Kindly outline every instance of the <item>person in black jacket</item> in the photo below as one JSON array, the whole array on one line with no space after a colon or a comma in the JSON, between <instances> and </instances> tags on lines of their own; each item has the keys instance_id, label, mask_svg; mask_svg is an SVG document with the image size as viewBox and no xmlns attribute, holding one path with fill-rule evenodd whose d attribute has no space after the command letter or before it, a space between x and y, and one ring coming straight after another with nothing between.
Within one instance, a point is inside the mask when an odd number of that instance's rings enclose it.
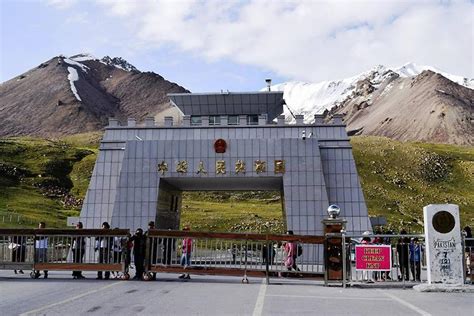
<instances>
[{"instance_id":1,"label":"person in black jacket","mask_svg":"<svg viewBox=\"0 0 474 316\"><path fill-rule=\"evenodd\" d=\"M145 256L146 246L146 239L141 228L138 228L135 233L130 240L133 241L133 251L136 270L136 273L133 279L135 280L139 280L142 278L144 271Z\"/></svg>"},{"instance_id":2,"label":"person in black jacket","mask_svg":"<svg viewBox=\"0 0 474 316\"><path fill-rule=\"evenodd\" d=\"M149 237L149 232L152 230L156 229L154 221L150 221L148 224L148 230L145 234L145 243L147 238L149 238L149 247L148 251L149 251L148 263L149 267L158 263L158 255L161 250L160 246L161 247L159 238L155 237ZM151 276L151 280L156 280L156 272L153 272Z\"/></svg>"},{"instance_id":3,"label":"person in black jacket","mask_svg":"<svg viewBox=\"0 0 474 316\"><path fill-rule=\"evenodd\" d=\"M99 251L99 263L110 263L110 259L112 246L113 244L113 237L107 236L103 236L96 238L96 242L95 251ZM102 229L107 230L111 229L110 228L110 224L109 226L108 222L103 222L102 227ZM110 271L105 271L105 278L107 281L110 277ZM96 279L102 279L102 271L98 271L98 275Z\"/></svg>"},{"instance_id":4,"label":"person in black jacket","mask_svg":"<svg viewBox=\"0 0 474 316\"><path fill-rule=\"evenodd\" d=\"M399 280L403 280L404 277L407 282L409 279L409 239L406 237L402 237L398 239L398 240L396 248L397 250L398 258L400 269L400 273ZM403 229L400 231L400 235L405 235L407 234L406 230Z\"/></svg>"},{"instance_id":5,"label":"person in black jacket","mask_svg":"<svg viewBox=\"0 0 474 316\"><path fill-rule=\"evenodd\" d=\"M85 251L86 244L85 237L83 236L74 236L72 242L72 248L73 262L76 263L82 263ZM73 271L72 273L73 279L82 279L86 278L82 275L82 271ZM76 229L81 230L79 229L83 229L83 223L79 221L76 225Z\"/></svg>"}]
</instances>

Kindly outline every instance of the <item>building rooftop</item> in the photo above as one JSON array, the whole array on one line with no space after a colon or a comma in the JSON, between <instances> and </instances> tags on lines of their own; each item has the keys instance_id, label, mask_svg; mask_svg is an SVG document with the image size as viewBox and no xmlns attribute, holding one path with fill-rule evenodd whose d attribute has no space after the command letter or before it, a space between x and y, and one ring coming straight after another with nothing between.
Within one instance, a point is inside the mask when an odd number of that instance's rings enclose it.
<instances>
[{"instance_id":1,"label":"building rooftop","mask_svg":"<svg viewBox=\"0 0 474 316\"><path fill-rule=\"evenodd\" d=\"M266 114L268 123L283 113L283 107L284 101L283 96L283 92L277 91L266 91L264 92L247 92L237 93L233 92L211 93L186 93L168 94L172 104L179 108L184 115L196 116L223 115L257 115Z\"/></svg>"}]
</instances>

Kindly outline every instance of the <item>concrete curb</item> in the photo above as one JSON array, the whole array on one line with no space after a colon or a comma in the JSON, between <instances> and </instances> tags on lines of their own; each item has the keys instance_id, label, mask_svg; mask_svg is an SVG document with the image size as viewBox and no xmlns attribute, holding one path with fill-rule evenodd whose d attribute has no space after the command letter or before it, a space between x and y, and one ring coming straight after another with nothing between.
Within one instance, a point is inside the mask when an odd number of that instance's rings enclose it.
<instances>
[{"instance_id":1,"label":"concrete curb","mask_svg":"<svg viewBox=\"0 0 474 316\"><path fill-rule=\"evenodd\" d=\"M414 290L420 292L435 292L458 293L474 293L474 285L470 285L454 284L451 285L447 284L420 284L413 287Z\"/></svg>"}]
</instances>

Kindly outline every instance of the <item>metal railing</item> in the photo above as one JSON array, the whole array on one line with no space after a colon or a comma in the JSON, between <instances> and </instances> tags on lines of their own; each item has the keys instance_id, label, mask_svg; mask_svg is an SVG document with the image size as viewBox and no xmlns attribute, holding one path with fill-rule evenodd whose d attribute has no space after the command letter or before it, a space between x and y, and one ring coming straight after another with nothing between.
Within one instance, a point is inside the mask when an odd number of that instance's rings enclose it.
<instances>
[{"instance_id":1,"label":"metal railing","mask_svg":"<svg viewBox=\"0 0 474 316\"><path fill-rule=\"evenodd\" d=\"M128 229L105 230L101 229L82 229L78 230L68 229L0 229L0 269L23 270L23 269L40 270L103 271L126 271L125 261L122 256L114 256L114 243L122 244L128 239L129 233Z\"/></svg>"},{"instance_id":2,"label":"metal railing","mask_svg":"<svg viewBox=\"0 0 474 316\"><path fill-rule=\"evenodd\" d=\"M326 236L283 235L267 234L210 233L185 231L149 230L144 240L146 249L143 258L145 274L164 272L243 276L243 283L248 281L248 276L266 277L267 283L271 277L323 278L325 270L323 260L323 244L327 237L340 237L343 242L342 246L343 278L343 284L365 282L402 282L404 286L408 280L421 282L426 280L425 251L424 235L360 235L330 234ZM100 229L0 229L0 269L21 270L121 271L125 276L133 259L129 230L125 229L104 230ZM357 271L355 267L355 246L362 244L362 239L369 237L371 245L390 245L393 265L387 270L381 271ZM466 259L465 264L466 275L473 280L474 266L474 238L463 238ZM190 240L191 253L189 261L182 265L183 243L186 239ZM418 238L420 252L418 256L413 256L413 238Z\"/></svg>"},{"instance_id":3,"label":"metal railing","mask_svg":"<svg viewBox=\"0 0 474 316\"><path fill-rule=\"evenodd\" d=\"M426 281L426 277L425 239L425 235L407 235L379 234L377 235L346 235L344 251L346 260L345 261L346 281L353 284L363 282L367 283L382 282L401 282L404 287L406 281L419 282ZM391 265L389 269L381 271L356 270L356 259L355 248L360 245L383 245L390 246L391 259ZM370 241L363 242L363 238L369 238ZM414 238L418 239L417 244Z\"/></svg>"},{"instance_id":4,"label":"metal railing","mask_svg":"<svg viewBox=\"0 0 474 316\"><path fill-rule=\"evenodd\" d=\"M324 236L279 235L267 234L208 233L183 231L152 230L148 232L147 250L147 272L174 272L222 275L243 275L243 283L248 281L247 276L255 276L266 277L268 282L269 278L275 276L290 277L294 276L303 277L321 278L324 272L322 263L323 253L322 245L324 241ZM180 261L183 254L183 241L186 237L192 240L191 261L189 265L182 266Z\"/></svg>"}]
</instances>

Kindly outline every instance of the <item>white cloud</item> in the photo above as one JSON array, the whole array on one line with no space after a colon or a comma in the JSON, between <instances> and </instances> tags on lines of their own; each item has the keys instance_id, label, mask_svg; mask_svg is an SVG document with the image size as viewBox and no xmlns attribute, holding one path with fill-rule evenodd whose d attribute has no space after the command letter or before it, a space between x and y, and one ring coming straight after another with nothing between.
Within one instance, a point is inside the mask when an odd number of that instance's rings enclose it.
<instances>
[{"instance_id":1,"label":"white cloud","mask_svg":"<svg viewBox=\"0 0 474 316\"><path fill-rule=\"evenodd\" d=\"M450 73L474 77L473 60L473 4L468 1L451 1L438 3L425 1L332 1L326 2L308 1L281 1L257 0L241 2L233 1L183 1L149 0L135 1L99 0L99 4L106 12L133 26L131 40L142 49L151 49L170 44L179 50L186 51L210 60L228 60L266 68L286 77L302 80L314 81L346 77L366 70L379 63L391 66L411 61L421 64L430 64Z\"/></svg>"},{"instance_id":2,"label":"white cloud","mask_svg":"<svg viewBox=\"0 0 474 316\"><path fill-rule=\"evenodd\" d=\"M79 1L77 0L44 0L48 5L59 9L67 9L71 7L77 3Z\"/></svg>"}]
</instances>

